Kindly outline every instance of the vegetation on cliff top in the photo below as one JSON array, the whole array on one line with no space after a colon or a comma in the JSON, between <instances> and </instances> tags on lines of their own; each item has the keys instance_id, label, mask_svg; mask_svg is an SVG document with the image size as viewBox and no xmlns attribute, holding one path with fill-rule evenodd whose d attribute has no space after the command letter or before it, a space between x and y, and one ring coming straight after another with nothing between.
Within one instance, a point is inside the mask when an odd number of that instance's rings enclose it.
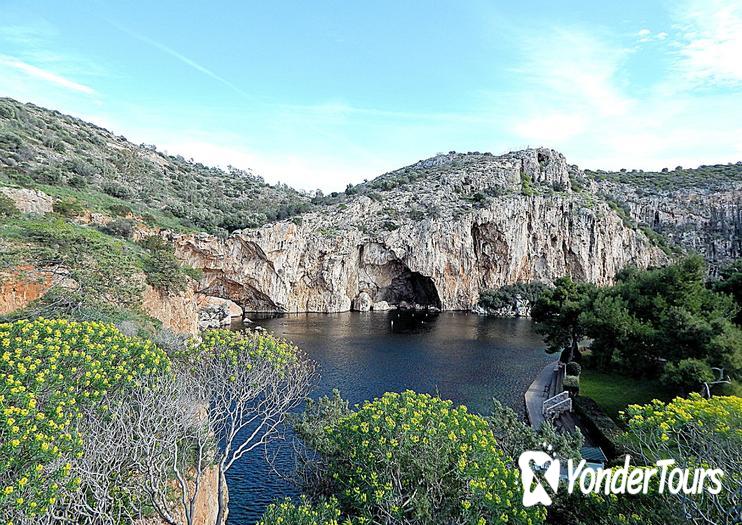
<instances>
[{"instance_id":1,"label":"vegetation on cliff top","mask_svg":"<svg viewBox=\"0 0 742 525\"><path fill-rule=\"evenodd\" d=\"M663 191L674 191L694 188L698 189L715 190L726 189L732 184L742 183L742 162L725 164L703 165L696 168L685 168L678 166L673 169L664 169L660 171L628 170L613 171L595 170L585 170L585 175L598 182L612 182L629 185L645 192L652 193Z\"/></svg>"},{"instance_id":2,"label":"vegetation on cliff top","mask_svg":"<svg viewBox=\"0 0 742 525\"><path fill-rule=\"evenodd\" d=\"M270 186L252 172L235 169L223 170L159 152L153 146L132 144L125 139L97 126L58 112L0 97L0 183L38 188L52 195L73 194L93 208L98 207L107 212L114 205L127 205L141 215L148 215L153 221L169 227L204 230L216 233L241 228L258 226L268 221L285 218L310 208L309 197L284 185Z\"/></svg>"}]
</instances>

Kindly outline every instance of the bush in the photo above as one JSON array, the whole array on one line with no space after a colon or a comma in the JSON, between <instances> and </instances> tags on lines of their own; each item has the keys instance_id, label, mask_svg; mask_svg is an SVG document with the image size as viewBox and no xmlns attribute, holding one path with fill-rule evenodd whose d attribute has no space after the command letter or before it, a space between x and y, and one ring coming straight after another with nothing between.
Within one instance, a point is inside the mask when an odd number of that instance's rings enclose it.
<instances>
[{"instance_id":1,"label":"bush","mask_svg":"<svg viewBox=\"0 0 742 525\"><path fill-rule=\"evenodd\" d=\"M573 361L566 364L566 372L567 376L580 376L581 372L581 365L578 363Z\"/></svg>"},{"instance_id":2,"label":"bush","mask_svg":"<svg viewBox=\"0 0 742 525\"><path fill-rule=\"evenodd\" d=\"M567 375L563 381L563 385L564 389L574 396L578 395L580 390L580 385L579 376L573 375Z\"/></svg>"},{"instance_id":3,"label":"bush","mask_svg":"<svg viewBox=\"0 0 742 525\"><path fill-rule=\"evenodd\" d=\"M34 181L42 184L55 185L60 184L64 178L62 172L57 167L43 167L32 172L31 175Z\"/></svg>"},{"instance_id":4,"label":"bush","mask_svg":"<svg viewBox=\"0 0 742 525\"><path fill-rule=\"evenodd\" d=\"M3 193L0 193L0 218L7 218L15 216L20 213L16 206L14 201L9 197Z\"/></svg>"},{"instance_id":5,"label":"bush","mask_svg":"<svg viewBox=\"0 0 742 525\"><path fill-rule=\"evenodd\" d=\"M109 235L120 237L127 239L131 238L134 230L134 223L132 220L121 218L117 218L99 228L101 231Z\"/></svg>"},{"instance_id":6,"label":"bush","mask_svg":"<svg viewBox=\"0 0 742 525\"><path fill-rule=\"evenodd\" d=\"M84 213L85 209L82 203L73 197L66 197L53 203L53 211L65 217L71 218L79 216Z\"/></svg>"},{"instance_id":7,"label":"bush","mask_svg":"<svg viewBox=\"0 0 742 525\"><path fill-rule=\"evenodd\" d=\"M23 143L22 138L16 134L9 131L0 132L0 149L12 151L18 151L21 147Z\"/></svg>"},{"instance_id":8,"label":"bush","mask_svg":"<svg viewBox=\"0 0 742 525\"><path fill-rule=\"evenodd\" d=\"M111 213L117 216L122 217L126 217L132 214L132 210L129 206L122 204L111 204L108 208Z\"/></svg>"},{"instance_id":9,"label":"bush","mask_svg":"<svg viewBox=\"0 0 742 525\"><path fill-rule=\"evenodd\" d=\"M320 452L326 465L324 474L326 482L349 515L370 522L431 523L475 523L480 522L541 523L545 515L543 509L525 509L520 505L521 489L517 470L510 468L485 419L467 412L466 407L453 407L452 402L428 395L407 391L403 393L386 393L380 398L365 403L354 413L325 428Z\"/></svg>"},{"instance_id":10,"label":"bush","mask_svg":"<svg viewBox=\"0 0 742 525\"><path fill-rule=\"evenodd\" d=\"M350 525L354 523L349 519L341 520L341 514L337 500L333 498L328 501L322 501L314 505L304 495L298 505L287 498L282 502L269 505L258 524L259 525Z\"/></svg>"},{"instance_id":11,"label":"bush","mask_svg":"<svg viewBox=\"0 0 742 525\"><path fill-rule=\"evenodd\" d=\"M523 172L521 175L521 192L523 195L530 196L534 195L533 181L529 173Z\"/></svg>"},{"instance_id":12,"label":"bush","mask_svg":"<svg viewBox=\"0 0 742 525\"><path fill-rule=\"evenodd\" d=\"M146 275L146 281L153 287L165 292L183 292L188 284L181 271L180 263L172 252L167 250L152 250L143 263L143 269Z\"/></svg>"},{"instance_id":13,"label":"bush","mask_svg":"<svg viewBox=\"0 0 742 525\"><path fill-rule=\"evenodd\" d=\"M99 323L81 323L40 318L34 321L21 320L10 324L0 324L0 405L5 409L0 411L0 520L4 524L14 520L28 524L29 517L41 514L65 488L74 488L79 481L70 477L71 462L81 451L83 437L77 431L77 420L83 409L95 406L106 393L133 385L139 377L153 374L170 366L167 356L150 342L126 337L112 326Z\"/></svg>"},{"instance_id":14,"label":"bush","mask_svg":"<svg viewBox=\"0 0 742 525\"><path fill-rule=\"evenodd\" d=\"M103 192L109 195L117 198L126 199L131 196L131 191L126 187L120 184L113 182L105 182L102 187Z\"/></svg>"},{"instance_id":15,"label":"bush","mask_svg":"<svg viewBox=\"0 0 742 525\"><path fill-rule=\"evenodd\" d=\"M698 389L702 383L712 381L714 376L710 366L705 362L698 359L688 358L679 361L677 364L671 362L667 364L661 377L662 383L679 391L685 391L693 388Z\"/></svg>"},{"instance_id":16,"label":"bush","mask_svg":"<svg viewBox=\"0 0 742 525\"><path fill-rule=\"evenodd\" d=\"M67 184L71 187L78 189L85 188L88 184L86 179L78 175L73 175L67 179Z\"/></svg>"},{"instance_id":17,"label":"bush","mask_svg":"<svg viewBox=\"0 0 742 525\"><path fill-rule=\"evenodd\" d=\"M667 403L655 400L645 405L630 405L626 410L628 429L626 442L645 464L652 464L662 459L671 458L676 461L676 467L692 470L699 466L712 469L719 468L723 473L719 494L705 494L701 497L691 498L681 492L675 495L667 494L690 523L733 523L735 514L731 509L739 508L739 490L742 485L742 472L739 467L742 463L742 398L734 396L716 396L706 399L697 393L692 393L686 398L678 397Z\"/></svg>"}]
</instances>

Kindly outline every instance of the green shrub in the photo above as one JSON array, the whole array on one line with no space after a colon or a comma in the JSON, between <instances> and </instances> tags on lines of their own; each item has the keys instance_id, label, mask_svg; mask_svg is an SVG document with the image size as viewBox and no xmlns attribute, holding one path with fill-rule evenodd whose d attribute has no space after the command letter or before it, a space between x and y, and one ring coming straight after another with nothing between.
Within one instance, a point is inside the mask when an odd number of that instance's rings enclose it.
<instances>
[{"instance_id":1,"label":"green shrub","mask_svg":"<svg viewBox=\"0 0 742 525\"><path fill-rule=\"evenodd\" d=\"M118 198L125 199L131 197L131 191L127 187L122 185L115 182L105 182L102 187L103 192L111 196Z\"/></svg>"},{"instance_id":2,"label":"green shrub","mask_svg":"<svg viewBox=\"0 0 742 525\"><path fill-rule=\"evenodd\" d=\"M0 149L5 150L14 151L18 151L21 147L23 143L22 138L18 135L12 132L8 131L2 131L0 134Z\"/></svg>"},{"instance_id":3,"label":"green shrub","mask_svg":"<svg viewBox=\"0 0 742 525\"><path fill-rule=\"evenodd\" d=\"M566 364L566 374L569 376L580 376L581 372L581 365L578 363L573 361Z\"/></svg>"},{"instance_id":4,"label":"green shrub","mask_svg":"<svg viewBox=\"0 0 742 525\"><path fill-rule=\"evenodd\" d=\"M579 394L580 389L580 385L579 376L573 375L566 375L563 381L563 385L564 389L574 395Z\"/></svg>"},{"instance_id":5,"label":"green shrub","mask_svg":"<svg viewBox=\"0 0 742 525\"><path fill-rule=\"evenodd\" d=\"M203 270L199 268L195 268L185 265L180 266L180 270L183 274L196 281L200 281L203 277Z\"/></svg>"},{"instance_id":6,"label":"green shrub","mask_svg":"<svg viewBox=\"0 0 742 525\"><path fill-rule=\"evenodd\" d=\"M662 383L678 391L686 391L690 389L697 389L705 382L709 382L713 380L714 376L710 366L704 361L692 358L687 358L679 361L676 364L671 362L667 363L661 378Z\"/></svg>"},{"instance_id":7,"label":"green shrub","mask_svg":"<svg viewBox=\"0 0 742 525\"><path fill-rule=\"evenodd\" d=\"M527 172L523 171L521 174L521 192L523 195L530 196L534 195L533 181L531 177Z\"/></svg>"},{"instance_id":8,"label":"green shrub","mask_svg":"<svg viewBox=\"0 0 742 525\"><path fill-rule=\"evenodd\" d=\"M82 215L85 211L85 209L82 203L73 197L65 197L65 198L58 200L53 203L53 211L65 217L71 218Z\"/></svg>"},{"instance_id":9,"label":"green shrub","mask_svg":"<svg viewBox=\"0 0 742 525\"><path fill-rule=\"evenodd\" d=\"M134 230L134 223L132 220L121 218L117 218L98 228L102 231L109 235L120 237L127 239L131 238Z\"/></svg>"},{"instance_id":10,"label":"green shrub","mask_svg":"<svg viewBox=\"0 0 742 525\"><path fill-rule=\"evenodd\" d=\"M151 235L137 242L141 247L148 251L148 255L144 259L143 266L148 284L154 287L167 292L182 292L187 287L189 278L198 281L203 277L203 270L181 265L175 256L173 246L159 235Z\"/></svg>"},{"instance_id":11,"label":"green shrub","mask_svg":"<svg viewBox=\"0 0 742 525\"><path fill-rule=\"evenodd\" d=\"M403 393L386 393L380 398L365 403L355 412L326 427L319 451L326 465L324 474L341 506L351 517L373 522L426 523L541 523L545 515L544 509L526 509L521 506L521 487L517 470L510 468L485 419L467 412L466 407L454 407L451 402L427 395L407 391Z\"/></svg>"},{"instance_id":12,"label":"green shrub","mask_svg":"<svg viewBox=\"0 0 742 525\"><path fill-rule=\"evenodd\" d=\"M132 214L132 210L129 206L122 204L111 204L108 208L111 213L116 216L121 217L126 217Z\"/></svg>"},{"instance_id":13,"label":"green shrub","mask_svg":"<svg viewBox=\"0 0 742 525\"><path fill-rule=\"evenodd\" d=\"M0 219L12 217L17 215L20 213L16 206L14 201L9 197L3 193L0 193Z\"/></svg>"},{"instance_id":14,"label":"green shrub","mask_svg":"<svg viewBox=\"0 0 742 525\"><path fill-rule=\"evenodd\" d=\"M411 220L418 221L425 219L425 212L421 210L413 209L408 212L408 216Z\"/></svg>"},{"instance_id":15,"label":"green shrub","mask_svg":"<svg viewBox=\"0 0 742 525\"><path fill-rule=\"evenodd\" d=\"M60 184L64 178L62 171L56 167L45 166L31 172L31 176L35 182L42 183L40 184L56 185Z\"/></svg>"},{"instance_id":16,"label":"green shrub","mask_svg":"<svg viewBox=\"0 0 742 525\"><path fill-rule=\"evenodd\" d=\"M354 522L348 518L342 519L337 500L333 498L328 501L321 501L314 505L306 496L302 496L300 503L296 504L288 498L282 502L269 505L258 524L259 525L350 525Z\"/></svg>"},{"instance_id":17,"label":"green shrub","mask_svg":"<svg viewBox=\"0 0 742 525\"><path fill-rule=\"evenodd\" d=\"M78 189L83 189L89 184L85 178L78 175L73 175L67 178L67 184L71 187Z\"/></svg>"}]
</instances>

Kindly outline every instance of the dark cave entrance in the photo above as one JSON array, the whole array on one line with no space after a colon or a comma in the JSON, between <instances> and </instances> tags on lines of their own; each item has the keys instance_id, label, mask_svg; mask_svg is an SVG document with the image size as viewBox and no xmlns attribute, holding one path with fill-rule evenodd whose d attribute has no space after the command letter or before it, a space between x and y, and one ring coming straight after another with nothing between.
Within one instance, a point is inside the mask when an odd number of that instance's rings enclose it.
<instances>
[{"instance_id":1,"label":"dark cave entrance","mask_svg":"<svg viewBox=\"0 0 742 525\"><path fill-rule=\"evenodd\" d=\"M425 308L441 308L441 302L436 287L431 278L405 268L403 271L394 278L388 287L381 291L380 300L386 301L390 304L402 307L406 306L413 309L417 306Z\"/></svg>"}]
</instances>

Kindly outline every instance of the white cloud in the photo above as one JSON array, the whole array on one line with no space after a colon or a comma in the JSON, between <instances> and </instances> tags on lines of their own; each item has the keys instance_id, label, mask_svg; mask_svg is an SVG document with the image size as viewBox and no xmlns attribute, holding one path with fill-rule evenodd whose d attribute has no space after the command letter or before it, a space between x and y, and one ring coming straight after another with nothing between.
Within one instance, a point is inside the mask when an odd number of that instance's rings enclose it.
<instances>
[{"instance_id":1,"label":"white cloud","mask_svg":"<svg viewBox=\"0 0 742 525\"><path fill-rule=\"evenodd\" d=\"M542 145L560 149L570 161L585 167L611 169L628 168L657 169L679 165L694 166L711 163L736 161L742 158L742 108L735 94L692 90L671 70L659 71L657 84L633 84L629 61L639 57L632 54L643 52L638 48L630 51L606 37L586 30L542 30L530 32L544 36L529 39L523 46L522 67L516 71L519 90L507 103L510 108L510 130L529 145ZM653 41L665 40L669 36L645 29L635 35ZM661 88L673 85L672 92Z\"/></svg>"},{"instance_id":2,"label":"white cloud","mask_svg":"<svg viewBox=\"0 0 742 525\"><path fill-rule=\"evenodd\" d=\"M28 75L56 85L72 91L90 95L95 94L95 90L88 86L74 81L45 69L40 68L22 61L16 58L5 55L0 55L0 67L4 67L20 71Z\"/></svg>"},{"instance_id":3,"label":"white cloud","mask_svg":"<svg viewBox=\"0 0 742 525\"><path fill-rule=\"evenodd\" d=\"M689 80L725 84L742 83L742 3L737 0L689 0L676 5L674 13L680 33L680 44L677 53L677 67Z\"/></svg>"},{"instance_id":4,"label":"white cloud","mask_svg":"<svg viewBox=\"0 0 742 525\"><path fill-rule=\"evenodd\" d=\"M566 108L581 111L587 110L604 117L612 117L624 114L631 108L632 100L618 89L616 76L629 51L620 47L608 45L598 38L584 31L569 29L554 29L544 35L527 40L523 46L525 53L523 65L516 70L528 84L524 86L519 85L525 93L536 91L544 102L552 102L555 97L567 104Z\"/></svg>"},{"instance_id":5,"label":"white cloud","mask_svg":"<svg viewBox=\"0 0 742 525\"><path fill-rule=\"evenodd\" d=\"M269 183L282 182L298 189L311 190L319 188L325 191L341 191L349 181L358 181L362 178L372 178L383 172L380 165L360 165L352 160L295 154L274 155L254 152L245 147L232 144L224 144L199 138L184 138L183 140L158 144L158 148L171 154L179 154L188 159L192 158L205 164L225 168L230 165L243 169L248 169L261 176Z\"/></svg>"}]
</instances>

